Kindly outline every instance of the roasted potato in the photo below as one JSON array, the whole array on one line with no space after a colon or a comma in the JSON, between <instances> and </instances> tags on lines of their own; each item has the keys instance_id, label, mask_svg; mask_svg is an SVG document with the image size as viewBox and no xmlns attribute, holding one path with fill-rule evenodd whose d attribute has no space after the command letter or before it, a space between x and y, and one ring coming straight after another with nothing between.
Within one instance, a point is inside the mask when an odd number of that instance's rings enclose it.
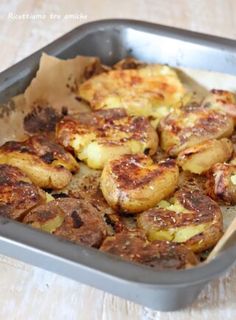
<instances>
[{"instance_id":1,"label":"roasted potato","mask_svg":"<svg viewBox=\"0 0 236 320\"><path fill-rule=\"evenodd\" d=\"M216 89L212 89L210 93L202 102L202 106L205 108L217 110L227 113L230 116L234 118L234 123L236 120L236 97L234 93L228 91Z\"/></svg>"},{"instance_id":2,"label":"roasted potato","mask_svg":"<svg viewBox=\"0 0 236 320\"><path fill-rule=\"evenodd\" d=\"M58 140L65 148L73 150L78 158L86 163L91 168L98 169L102 169L107 161L123 154L129 153L134 154L144 152L151 155L156 152L158 144L158 137L156 132L147 119L142 117L127 116L125 109L114 109L83 115L77 120L70 117L64 118L57 126L56 135Z\"/></svg>"},{"instance_id":3,"label":"roasted potato","mask_svg":"<svg viewBox=\"0 0 236 320\"><path fill-rule=\"evenodd\" d=\"M81 176L81 172L86 165L81 164L81 168L80 173L73 177L72 183L68 186L69 188L68 194L72 197L78 199L85 200L93 205L103 218L107 226L108 234L111 235L115 232L120 232L124 228L124 224L119 214L116 213L109 205L106 201L104 197L100 188L100 181L101 171L96 170L95 174L88 173ZM60 197L60 194L56 194L56 197ZM55 196L54 192L52 196ZM64 194L61 195L64 196Z\"/></svg>"},{"instance_id":4,"label":"roasted potato","mask_svg":"<svg viewBox=\"0 0 236 320\"><path fill-rule=\"evenodd\" d=\"M206 179L207 181L206 175L201 175L192 173L188 171L181 171L179 175L178 189L182 189L182 188L190 190L198 190L204 193L206 193Z\"/></svg>"},{"instance_id":5,"label":"roasted potato","mask_svg":"<svg viewBox=\"0 0 236 320\"><path fill-rule=\"evenodd\" d=\"M182 151L204 142L208 140L229 137L233 133L234 127L233 119L225 114L214 110L204 108L193 102L192 104L175 111L161 121L159 128L160 136L160 141L162 149L168 153L169 155L176 156Z\"/></svg>"},{"instance_id":6,"label":"roasted potato","mask_svg":"<svg viewBox=\"0 0 236 320\"><path fill-rule=\"evenodd\" d=\"M161 240L166 240L184 244L194 252L201 252L214 246L222 235L223 226L221 210L217 203L210 198L198 190L194 191L186 189L182 189L177 191L173 198L169 201L161 201L157 207L148 210L140 214L137 218L137 223L140 228L145 231L147 236L150 241Z\"/></svg>"},{"instance_id":7,"label":"roasted potato","mask_svg":"<svg viewBox=\"0 0 236 320\"><path fill-rule=\"evenodd\" d=\"M71 172L75 172L79 170L79 165L71 154L65 151L63 147L50 140L45 136L41 135L35 135L22 142L10 141L0 147L0 164L7 164L15 166L24 172L30 179L34 183L38 186L44 188L52 188L59 189L64 187L68 184L72 177Z\"/></svg>"},{"instance_id":8,"label":"roasted potato","mask_svg":"<svg viewBox=\"0 0 236 320\"><path fill-rule=\"evenodd\" d=\"M117 255L124 259L139 263L155 268L156 270L165 269L181 269L190 267L195 265L198 263L198 259L196 257L193 252L183 245L178 244L174 244L167 241L155 241L151 243L140 233L136 232L123 232L111 237L107 237L100 248L103 252L107 252L112 254Z\"/></svg>"},{"instance_id":9,"label":"roasted potato","mask_svg":"<svg viewBox=\"0 0 236 320\"><path fill-rule=\"evenodd\" d=\"M101 177L101 189L106 200L112 208L128 213L137 213L152 207L156 205L161 200L170 195L174 191L177 186L179 172L174 160L168 159L157 163L153 163L152 159L142 154L135 155L124 155L118 158L108 161L103 170Z\"/></svg>"},{"instance_id":10,"label":"roasted potato","mask_svg":"<svg viewBox=\"0 0 236 320\"><path fill-rule=\"evenodd\" d=\"M126 109L129 115L142 116L151 117L158 120L165 116L170 112L172 107L182 99L185 93L184 88L173 68L163 65L149 65L137 68L137 62L133 65L135 69L125 68L127 70L112 70L94 77L83 83L79 88L79 96L89 103L93 110L116 108L122 108Z\"/></svg>"},{"instance_id":11,"label":"roasted potato","mask_svg":"<svg viewBox=\"0 0 236 320\"><path fill-rule=\"evenodd\" d=\"M21 220L28 211L34 207L41 204L46 201L46 193L32 183L26 175L21 171L17 168L12 166L6 165L0 165L0 215L3 216L14 219Z\"/></svg>"},{"instance_id":12,"label":"roasted potato","mask_svg":"<svg viewBox=\"0 0 236 320\"><path fill-rule=\"evenodd\" d=\"M218 140L214 139L206 141L192 147L188 148L178 154L177 163L184 171L189 171L193 173L200 174L204 173L211 168L214 164L221 162L225 162L231 158L233 151L233 145L231 141L225 138Z\"/></svg>"},{"instance_id":13,"label":"roasted potato","mask_svg":"<svg viewBox=\"0 0 236 320\"><path fill-rule=\"evenodd\" d=\"M206 188L207 192L212 198L221 202L226 202L224 203L235 205L236 203L236 164L218 163L211 168L212 169L208 172L207 177Z\"/></svg>"},{"instance_id":14,"label":"roasted potato","mask_svg":"<svg viewBox=\"0 0 236 320\"><path fill-rule=\"evenodd\" d=\"M101 216L95 208L85 200L79 200L71 198L65 198L52 201L44 205L37 207L27 214L23 221L23 222L41 230L48 232L77 243L82 243L94 247L99 247L107 233L105 224Z\"/></svg>"}]
</instances>

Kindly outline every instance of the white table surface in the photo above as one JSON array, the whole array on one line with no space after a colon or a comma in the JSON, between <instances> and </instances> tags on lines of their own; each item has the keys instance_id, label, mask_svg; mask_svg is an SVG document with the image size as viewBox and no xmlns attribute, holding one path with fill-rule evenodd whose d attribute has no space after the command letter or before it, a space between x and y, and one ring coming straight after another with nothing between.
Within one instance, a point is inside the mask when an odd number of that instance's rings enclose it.
<instances>
[{"instance_id":1,"label":"white table surface","mask_svg":"<svg viewBox=\"0 0 236 320\"><path fill-rule=\"evenodd\" d=\"M140 19L158 23L226 37L236 39L236 1L232 0L145 0L121 0L117 1L107 0L11 0L0 0L0 70L3 70L18 61L80 24L97 19L108 18L127 18ZM73 320L77 319L100 320L126 319L139 320L143 319L178 320L195 320L199 319L230 320L236 319L236 267L222 277L208 285L191 308L173 313L165 313L154 311L148 309L93 288L83 285L57 275L4 256L0 256L0 320L35 320L42 319Z\"/></svg>"}]
</instances>

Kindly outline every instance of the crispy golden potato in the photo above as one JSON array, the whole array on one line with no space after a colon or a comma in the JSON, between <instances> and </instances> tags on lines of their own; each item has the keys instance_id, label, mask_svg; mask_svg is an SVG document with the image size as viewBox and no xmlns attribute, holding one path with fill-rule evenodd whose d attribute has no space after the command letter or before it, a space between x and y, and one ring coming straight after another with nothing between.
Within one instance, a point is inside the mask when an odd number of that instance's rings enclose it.
<instances>
[{"instance_id":1,"label":"crispy golden potato","mask_svg":"<svg viewBox=\"0 0 236 320\"><path fill-rule=\"evenodd\" d=\"M121 62L118 66L119 70L112 70L94 77L83 83L79 88L79 96L89 103L93 110L117 108L123 108L127 110L128 114L132 115L149 117L158 120L167 115L171 110L183 97L185 93L184 88L173 68L163 65L149 65L137 68L137 62L132 61L134 69L124 67L125 62Z\"/></svg>"},{"instance_id":2,"label":"crispy golden potato","mask_svg":"<svg viewBox=\"0 0 236 320\"><path fill-rule=\"evenodd\" d=\"M177 164L182 167L183 170L193 172L191 173L201 174L205 172L211 168L211 166L217 163L222 162L229 160L232 155L233 151L233 145L231 141L226 138L218 140L215 139L207 141L186 149L179 153L177 160Z\"/></svg>"},{"instance_id":3,"label":"crispy golden potato","mask_svg":"<svg viewBox=\"0 0 236 320\"><path fill-rule=\"evenodd\" d=\"M137 213L152 207L156 205L161 200L170 195L174 191L177 186L179 172L174 160L169 159L157 163L153 163L152 159L142 154L136 155L124 155L107 163L104 168L101 177L101 189L106 200L112 208L120 210L127 213Z\"/></svg>"},{"instance_id":4,"label":"crispy golden potato","mask_svg":"<svg viewBox=\"0 0 236 320\"><path fill-rule=\"evenodd\" d=\"M37 205L39 205L46 201L46 194L31 182L27 176L17 168L12 166L6 165L0 165L0 215L3 216L14 219L21 220L28 211Z\"/></svg>"},{"instance_id":5,"label":"crispy golden potato","mask_svg":"<svg viewBox=\"0 0 236 320\"><path fill-rule=\"evenodd\" d=\"M229 137L233 133L234 127L233 119L225 114L214 110L204 108L195 103L193 103L172 113L161 121L159 128L160 136L160 141L162 149L172 156L176 156L183 150L212 139L217 139L225 137Z\"/></svg>"},{"instance_id":6,"label":"crispy golden potato","mask_svg":"<svg viewBox=\"0 0 236 320\"><path fill-rule=\"evenodd\" d=\"M193 252L183 245L178 244L174 244L167 241L155 241L151 243L140 233L134 232L124 232L114 235L116 236L107 237L100 248L103 252L107 252L111 254L117 255L124 259L143 264L152 267L157 270L166 269L182 269L190 267L195 265L198 263L198 259L196 257Z\"/></svg>"},{"instance_id":7,"label":"crispy golden potato","mask_svg":"<svg viewBox=\"0 0 236 320\"><path fill-rule=\"evenodd\" d=\"M152 155L156 152L158 144L158 137L156 132L147 119L142 117L127 116L127 115L124 109L114 109L81 115L78 120L68 117L65 118L57 125L56 134L58 140L65 148L73 150L78 158L86 163L91 168L98 169L102 169L107 161L123 154L130 153L134 154L144 152Z\"/></svg>"},{"instance_id":8,"label":"crispy golden potato","mask_svg":"<svg viewBox=\"0 0 236 320\"><path fill-rule=\"evenodd\" d=\"M140 228L144 230L147 236L150 241L161 240L166 240L184 244L194 252L200 252L213 247L221 237L223 228L222 215L220 208L216 202L201 192L197 190L194 191L186 189L178 190L170 201L161 201L157 207L148 210L140 214L137 219L137 223Z\"/></svg>"},{"instance_id":9,"label":"crispy golden potato","mask_svg":"<svg viewBox=\"0 0 236 320\"><path fill-rule=\"evenodd\" d=\"M216 163L207 174L208 181L207 179L206 186L207 192L212 198L221 202L226 202L224 203L235 205L236 203L236 164L229 163L231 164L223 163Z\"/></svg>"},{"instance_id":10,"label":"crispy golden potato","mask_svg":"<svg viewBox=\"0 0 236 320\"><path fill-rule=\"evenodd\" d=\"M62 199L59 199L38 207L33 210L24 218L23 222L41 230L48 232L77 243L82 243L94 247L99 247L107 233L105 224L102 218L96 209L89 203L85 200L81 200L70 198L66 198Z\"/></svg>"},{"instance_id":11,"label":"crispy golden potato","mask_svg":"<svg viewBox=\"0 0 236 320\"><path fill-rule=\"evenodd\" d=\"M236 98L234 93L228 91L216 89L212 89L214 90L211 90L209 95L202 101L202 106L205 108L217 110L227 113L230 116L234 118L234 121L236 121Z\"/></svg>"},{"instance_id":12,"label":"crispy golden potato","mask_svg":"<svg viewBox=\"0 0 236 320\"><path fill-rule=\"evenodd\" d=\"M10 141L0 147L0 163L12 165L22 170L30 179L34 183L40 187L45 188L52 188L59 189L64 187L68 184L72 177L71 172L75 172L79 170L79 165L71 154L65 151L63 147L50 140L45 136L41 135L35 135L22 142Z\"/></svg>"}]
</instances>

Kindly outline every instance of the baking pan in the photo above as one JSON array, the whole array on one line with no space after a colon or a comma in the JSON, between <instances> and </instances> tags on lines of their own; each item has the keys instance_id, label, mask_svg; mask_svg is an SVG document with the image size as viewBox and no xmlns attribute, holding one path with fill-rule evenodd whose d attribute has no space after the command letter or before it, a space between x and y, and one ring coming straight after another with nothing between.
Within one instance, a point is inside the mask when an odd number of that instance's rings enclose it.
<instances>
[{"instance_id":1,"label":"baking pan","mask_svg":"<svg viewBox=\"0 0 236 320\"><path fill-rule=\"evenodd\" d=\"M192 303L199 293L208 282L227 270L236 261L236 246L229 247L215 259L209 263L200 265L192 269L177 271L161 271L157 272L148 267L124 261L117 257L103 253L95 249L72 243L34 229L15 221L0 217L0 253L15 258L98 288L154 309L166 311L181 309ZM79 27L0 74L0 102L4 103L11 97L23 92L29 84L37 69L42 51L62 58L71 58L79 54L100 57L105 64L112 64L128 55L147 62L167 63L171 65L216 71L236 75L236 41L209 36L134 20L103 20L86 24Z\"/></svg>"}]
</instances>

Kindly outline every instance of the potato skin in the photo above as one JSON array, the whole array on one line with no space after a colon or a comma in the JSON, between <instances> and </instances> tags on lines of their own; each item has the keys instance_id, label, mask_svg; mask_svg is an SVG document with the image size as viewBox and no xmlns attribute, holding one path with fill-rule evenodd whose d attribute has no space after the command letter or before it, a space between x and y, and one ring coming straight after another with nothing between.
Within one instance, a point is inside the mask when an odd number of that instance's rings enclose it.
<instances>
[{"instance_id":1,"label":"potato skin","mask_svg":"<svg viewBox=\"0 0 236 320\"><path fill-rule=\"evenodd\" d=\"M142 152L152 155L156 152L158 144L158 136L155 130L147 119L143 117L128 116L124 109L112 109L89 113L91 114L82 115L77 119L68 116L58 123L56 130L56 135L59 142L66 148L74 151L78 159L85 162L90 168L97 169L102 169L107 161L124 154L130 153L134 154Z\"/></svg>"},{"instance_id":2,"label":"potato skin","mask_svg":"<svg viewBox=\"0 0 236 320\"><path fill-rule=\"evenodd\" d=\"M178 183L179 170L174 160L168 159L157 163L153 163L152 159L142 154L136 155L126 155L110 161L106 164L102 172L100 186L106 200L112 208L128 213L137 213L152 207L156 205L161 200L170 195L175 189Z\"/></svg>"},{"instance_id":3,"label":"potato skin","mask_svg":"<svg viewBox=\"0 0 236 320\"><path fill-rule=\"evenodd\" d=\"M60 189L66 186L70 181L72 176L70 171L75 172L79 170L79 165L70 153L66 152L63 147L54 142L49 140L45 135L35 135L24 141L19 142L15 141L9 141L0 147L0 163L12 165L23 171L30 179L34 183L40 187L45 188L51 188Z\"/></svg>"},{"instance_id":4,"label":"potato skin","mask_svg":"<svg viewBox=\"0 0 236 320\"><path fill-rule=\"evenodd\" d=\"M224 138L219 140L213 139L194 146L186 149L184 151L180 152L177 158L177 164L185 171L189 171L196 174L201 174L205 172L210 169L213 164L228 161L232 155L233 151L233 143L228 139Z\"/></svg>"},{"instance_id":5,"label":"potato skin","mask_svg":"<svg viewBox=\"0 0 236 320\"><path fill-rule=\"evenodd\" d=\"M234 129L234 123L232 118L224 113L214 110L204 108L193 102L192 104L175 111L161 121L159 128L160 136L160 141L162 149L172 156L176 156L181 152L186 149L212 139L217 139L231 136Z\"/></svg>"},{"instance_id":6,"label":"potato skin","mask_svg":"<svg viewBox=\"0 0 236 320\"><path fill-rule=\"evenodd\" d=\"M220 163L216 163L207 174L207 178L206 187L207 193L214 199L221 202L228 204L235 205L236 203L236 181L232 177L236 176L236 164Z\"/></svg>"},{"instance_id":7,"label":"potato skin","mask_svg":"<svg viewBox=\"0 0 236 320\"><path fill-rule=\"evenodd\" d=\"M218 204L209 197L197 190L193 191L188 189L184 189L176 192L174 196L173 205L165 208L156 207L148 210L140 214L137 219L138 226L145 231L149 240L157 240L166 239L171 241L185 244L191 250L198 253L211 248L215 245L222 235L223 229L222 213Z\"/></svg>"},{"instance_id":8,"label":"potato skin","mask_svg":"<svg viewBox=\"0 0 236 320\"><path fill-rule=\"evenodd\" d=\"M25 217L23 222L41 230L49 232L71 241L88 245L94 247L99 247L107 233L105 224L99 212L89 203L87 201L74 199L69 197L52 201L44 205L38 207L33 210Z\"/></svg>"},{"instance_id":9,"label":"potato skin","mask_svg":"<svg viewBox=\"0 0 236 320\"><path fill-rule=\"evenodd\" d=\"M182 245L178 244L174 244L167 241L155 241L151 243L147 241L144 235L139 232L124 232L117 234L111 237L107 237L100 248L101 251L110 253L119 256L124 259L143 264L151 267L156 270L167 269L182 269L190 267L196 265L198 262L198 260L194 254L186 247Z\"/></svg>"},{"instance_id":10,"label":"potato skin","mask_svg":"<svg viewBox=\"0 0 236 320\"><path fill-rule=\"evenodd\" d=\"M17 168L9 165L2 164L0 167L0 215L3 216L14 219L21 220L28 211L34 207L43 203L46 201L46 196L44 192L31 182L27 176L21 171Z\"/></svg>"}]
</instances>

